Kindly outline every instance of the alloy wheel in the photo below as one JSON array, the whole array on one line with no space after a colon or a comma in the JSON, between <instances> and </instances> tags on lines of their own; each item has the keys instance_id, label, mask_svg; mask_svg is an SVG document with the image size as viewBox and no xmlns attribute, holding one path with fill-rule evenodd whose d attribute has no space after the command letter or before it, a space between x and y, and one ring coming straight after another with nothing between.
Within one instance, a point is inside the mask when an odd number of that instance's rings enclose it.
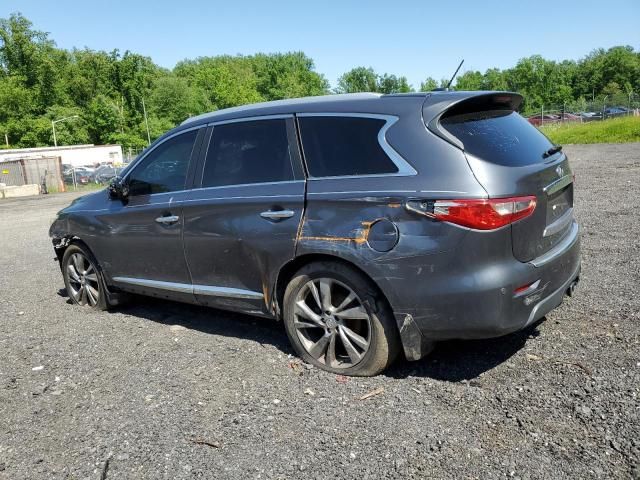
<instances>
[{"instance_id":1,"label":"alloy wheel","mask_svg":"<svg viewBox=\"0 0 640 480\"><path fill-rule=\"evenodd\" d=\"M350 287L339 281L328 278L321 278L308 281L297 294L294 311L294 325L298 338L306 352L319 362L331 368L342 369L353 367L362 361L370 346L372 329L371 318L357 294Z\"/></svg>"},{"instance_id":2,"label":"alloy wheel","mask_svg":"<svg viewBox=\"0 0 640 480\"><path fill-rule=\"evenodd\" d=\"M89 259L81 253L73 253L69 258L67 269L68 282L70 289L69 293L75 302L81 305L95 306L100 301L100 293L99 282L96 269Z\"/></svg>"}]
</instances>

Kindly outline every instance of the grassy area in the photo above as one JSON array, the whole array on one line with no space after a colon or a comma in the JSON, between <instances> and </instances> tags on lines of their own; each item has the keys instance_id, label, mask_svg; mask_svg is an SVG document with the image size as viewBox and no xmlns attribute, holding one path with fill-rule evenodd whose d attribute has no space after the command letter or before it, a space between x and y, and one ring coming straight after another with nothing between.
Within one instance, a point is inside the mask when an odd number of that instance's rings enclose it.
<instances>
[{"instance_id":1,"label":"grassy area","mask_svg":"<svg viewBox=\"0 0 640 480\"><path fill-rule=\"evenodd\" d=\"M541 128L541 131L547 135L555 144L580 144L603 143L617 143L640 142L640 117L629 116L620 118L584 123L570 123L549 125Z\"/></svg>"},{"instance_id":2,"label":"grassy area","mask_svg":"<svg viewBox=\"0 0 640 480\"><path fill-rule=\"evenodd\" d=\"M103 184L97 184L93 182L84 185L78 184L76 190L72 184L65 184L66 192L75 192L73 191L81 192L85 192L89 193L89 192L98 190L106 188L107 185ZM59 193L59 191L54 189L49 189L49 193Z\"/></svg>"}]
</instances>

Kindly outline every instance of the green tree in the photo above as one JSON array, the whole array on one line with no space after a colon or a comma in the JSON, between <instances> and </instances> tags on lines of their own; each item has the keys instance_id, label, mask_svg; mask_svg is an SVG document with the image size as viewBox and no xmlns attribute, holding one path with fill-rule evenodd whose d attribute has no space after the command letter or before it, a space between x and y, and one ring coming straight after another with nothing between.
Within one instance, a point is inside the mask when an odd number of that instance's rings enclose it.
<instances>
[{"instance_id":1,"label":"green tree","mask_svg":"<svg viewBox=\"0 0 640 480\"><path fill-rule=\"evenodd\" d=\"M360 67L356 67L339 77L336 92L341 93L372 92L376 92L378 87L378 76L372 68Z\"/></svg>"},{"instance_id":2,"label":"green tree","mask_svg":"<svg viewBox=\"0 0 640 480\"><path fill-rule=\"evenodd\" d=\"M262 101L262 97L257 90L257 78L253 70L249 59L245 57L220 56L218 57L202 57L195 60L186 60L178 64L174 70L177 76L186 79L189 85L199 87L206 93L208 100L214 109L224 108Z\"/></svg>"},{"instance_id":3,"label":"green tree","mask_svg":"<svg viewBox=\"0 0 640 480\"><path fill-rule=\"evenodd\" d=\"M481 72L477 71L467 71L460 75L456 79L456 90L484 90L484 77Z\"/></svg>"},{"instance_id":4,"label":"green tree","mask_svg":"<svg viewBox=\"0 0 640 480\"><path fill-rule=\"evenodd\" d=\"M432 91L437 88L438 88L438 84L436 80L435 79L431 77L427 77L421 84L420 89L421 92L425 92Z\"/></svg>"},{"instance_id":5,"label":"green tree","mask_svg":"<svg viewBox=\"0 0 640 480\"><path fill-rule=\"evenodd\" d=\"M329 93L329 85L326 79L315 71L313 61L302 52L291 52L282 54L259 54L247 58L256 76L256 87L261 97L267 100L272 100L299 97L322 95Z\"/></svg>"},{"instance_id":6,"label":"green tree","mask_svg":"<svg viewBox=\"0 0 640 480\"><path fill-rule=\"evenodd\" d=\"M414 91L409 84L406 77L402 76L398 77L394 75L385 74L379 77L378 78L377 87L376 91L386 94L397 93L406 93Z\"/></svg>"},{"instance_id":7,"label":"green tree","mask_svg":"<svg viewBox=\"0 0 640 480\"><path fill-rule=\"evenodd\" d=\"M212 110L212 106L206 93L201 87L196 85L190 86L186 79L171 75L158 78L154 85L149 100L149 110L155 117L167 119L174 125L179 124L187 118L196 115Z\"/></svg>"}]
</instances>

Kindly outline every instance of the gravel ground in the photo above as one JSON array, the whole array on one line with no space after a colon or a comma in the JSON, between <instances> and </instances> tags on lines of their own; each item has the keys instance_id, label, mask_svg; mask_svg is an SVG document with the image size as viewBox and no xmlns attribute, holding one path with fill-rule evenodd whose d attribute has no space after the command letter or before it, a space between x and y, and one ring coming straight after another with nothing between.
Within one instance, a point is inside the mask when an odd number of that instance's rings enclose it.
<instances>
[{"instance_id":1,"label":"gravel ground","mask_svg":"<svg viewBox=\"0 0 640 480\"><path fill-rule=\"evenodd\" d=\"M0 479L199 478L608 478L640 478L640 298L637 285L640 278L640 144L567 147L577 178L577 215L583 226L583 276L577 293L536 327L497 340L441 343L432 355L417 363L399 362L384 375L368 379L343 378L305 367L293 356L282 327L277 322L139 297L134 305L116 312L92 312L68 304L61 290L63 283L46 232L55 212L71 200L72 194L0 202ZM360 400L374 390L382 393Z\"/></svg>"}]
</instances>

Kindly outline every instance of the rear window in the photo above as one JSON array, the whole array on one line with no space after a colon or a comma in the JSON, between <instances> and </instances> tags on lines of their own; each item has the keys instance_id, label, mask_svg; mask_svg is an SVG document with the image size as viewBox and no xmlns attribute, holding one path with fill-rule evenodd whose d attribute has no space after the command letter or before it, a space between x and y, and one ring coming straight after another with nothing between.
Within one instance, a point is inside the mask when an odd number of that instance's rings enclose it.
<instances>
[{"instance_id":1,"label":"rear window","mask_svg":"<svg viewBox=\"0 0 640 480\"><path fill-rule=\"evenodd\" d=\"M543 155L552 145L548 139L525 119L512 110L492 110L488 111L467 113L444 117L440 122L441 126L464 144L465 151L479 158L496 164L508 166L520 166L543 162Z\"/></svg>"},{"instance_id":2,"label":"rear window","mask_svg":"<svg viewBox=\"0 0 640 480\"><path fill-rule=\"evenodd\" d=\"M309 172L312 177L345 176L397 173L398 168L385 153L378 140L378 134L386 123L383 119L352 117L321 116L315 117L300 117L299 121L304 152Z\"/></svg>"}]
</instances>

